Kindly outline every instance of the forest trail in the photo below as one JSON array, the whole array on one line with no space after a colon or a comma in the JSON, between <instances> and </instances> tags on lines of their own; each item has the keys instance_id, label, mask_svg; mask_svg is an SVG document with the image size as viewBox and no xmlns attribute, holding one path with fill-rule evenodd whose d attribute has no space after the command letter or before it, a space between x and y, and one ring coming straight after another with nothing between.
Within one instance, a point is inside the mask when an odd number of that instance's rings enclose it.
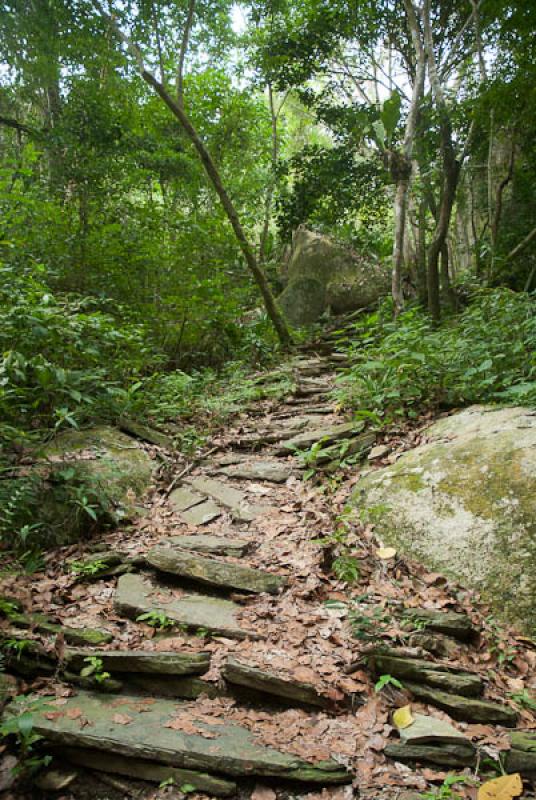
<instances>
[{"instance_id":1,"label":"forest trail","mask_svg":"<svg viewBox=\"0 0 536 800\"><path fill-rule=\"evenodd\" d=\"M507 680L491 674L479 640L480 614L463 606L468 597L441 577L380 548L371 524L360 523L345 507L355 478L322 489L302 480L305 452L308 469L325 468L342 453L366 459L376 438L341 416L329 398L341 359L328 338L315 351L295 357L290 365L298 388L282 403L264 403L210 443L209 454L201 463L176 474L167 489L157 494L141 523L106 536L105 546L86 559L85 579L56 578L54 591L64 594L63 607L56 612L63 624L106 630L109 643L92 648L66 627L53 649L23 653L31 672L33 655L49 675L23 705L31 707L34 729L56 752L53 768L75 780L69 789L78 798L76 770L92 769L106 781L106 796L161 797L168 789L146 789L138 779L218 796L240 794L264 800L322 790L324 798L410 798L446 777L446 770L470 768L491 752L508 751L507 767L534 769L534 756L522 748L512 750L508 727L530 727L530 717L506 700ZM413 724L397 733L391 712L411 704ZM34 598L51 594L45 578L33 583ZM344 531L344 553L338 548Z\"/></svg>"}]
</instances>

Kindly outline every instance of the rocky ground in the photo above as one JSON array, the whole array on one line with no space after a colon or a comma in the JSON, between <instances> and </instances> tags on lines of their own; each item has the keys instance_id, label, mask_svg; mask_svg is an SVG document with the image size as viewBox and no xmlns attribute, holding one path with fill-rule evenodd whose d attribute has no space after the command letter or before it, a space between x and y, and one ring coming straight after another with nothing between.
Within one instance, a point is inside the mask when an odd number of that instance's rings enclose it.
<instances>
[{"instance_id":1,"label":"rocky ground","mask_svg":"<svg viewBox=\"0 0 536 800\"><path fill-rule=\"evenodd\" d=\"M383 546L372 513L359 515L347 504L363 460L376 467L395 462L400 454L425 438L425 422L384 436L380 441L340 415L328 398L341 357L308 353L287 365L296 377L296 391L283 402L265 401L236 419L233 427L214 437L200 462L178 463L172 477L155 488L139 520L87 545L50 552L43 572L26 577L4 575L0 593L22 605L3 605L2 639L7 672L17 680L0 676L3 696L25 692L6 707L5 720L30 712L33 732L43 737L31 754L50 753L54 759L29 789L12 784L11 769L17 756L11 746L4 749L0 780L6 798L52 795L65 798L201 796L241 796L261 800L301 796L310 798L415 798L437 790L450 772L463 777L458 796L474 798L481 780L499 775L492 762L524 776L527 798L536 772L536 719L526 699L535 679L536 645L525 637L499 630L475 595ZM392 713L407 706L402 723ZM147 446L155 458L160 449Z\"/></svg>"}]
</instances>

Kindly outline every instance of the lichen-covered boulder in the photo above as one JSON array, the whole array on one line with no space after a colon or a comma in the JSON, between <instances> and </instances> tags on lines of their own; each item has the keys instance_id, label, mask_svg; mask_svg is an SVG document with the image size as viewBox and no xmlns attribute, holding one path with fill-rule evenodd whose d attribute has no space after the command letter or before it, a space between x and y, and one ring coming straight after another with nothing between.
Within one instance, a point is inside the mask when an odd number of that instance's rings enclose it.
<instances>
[{"instance_id":1,"label":"lichen-covered boulder","mask_svg":"<svg viewBox=\"0 0 536 800\"><path fill-rule=\"evenodd\" d=\"M526 408L474 406L438 421L427 431L428 442L406 453L392 466L369 472L357 484L354 500L357 505L378 520L377 531L380 537L409 555L479 591L500 616L532 634L536 631L536 412Z\"/></svg>"},{"instance_id":2,"label":"lichen-covered boulder","mask_svg":"<svg viewBox=\"0 0 536 800\"><path fill-rule=\"evenodd\" d=\"M31 543L43 547L70 544L105 524L114 524L122 519L131 518L136 514L142 497L150 485L153 467L153 461L136 440L112 427L102 426L86 430L70 430L62 433L38 451L34 465L20 481L13 481L9 490L14 497L20 496L24 498L20 508L21 521L31 526ZM11 546L18 546L15 540Z\"/></svg>"},{"instance_id":3,"label":"lichen-covered boulder","mask_svg":"<svg viewBox=\"0 0 536 800\"><path fill-rule=\"evenodd\" d=\"M361 256L327 236L300 227L294 234L290 253L281 273L286 285L279 299L284 312L290 321L296 325L310 324L318 319L327 308L338 314L369 306L389 291L389 270L378 261Z\"/></svg>"}]
</instances>

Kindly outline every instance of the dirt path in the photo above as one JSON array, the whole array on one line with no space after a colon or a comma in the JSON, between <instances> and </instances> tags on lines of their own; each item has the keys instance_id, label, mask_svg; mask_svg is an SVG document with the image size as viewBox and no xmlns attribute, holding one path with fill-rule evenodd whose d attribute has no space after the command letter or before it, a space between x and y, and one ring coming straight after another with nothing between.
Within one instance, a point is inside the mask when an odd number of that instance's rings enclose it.
<instances>
[{"instance_id":1,"label":"dirt path","mask_svg":"<svg viewBox=\"0 0 536 800\"><path fill-rule=\"evenodd\" d=\"M264 800L322 791L322 797L409 798L442 781L450 768L470 776L482 758L510 750L509 726L534 727L534 716L515 708L506 698L517 680L535 666L534 652L517 642L516 659L498 674L482 615L472 607L473 597L444 579L379 548L372 525L345 508L358 467L341 484L328 478L319 487L303 480L304 459L295 453L308 451L307 467L327 469L342 456L365 460L375 439L338 415L329 398L337 363L326 357L303 357L293 362L297 388L284 404L263 403L256 414L239 418L233 428L210 443L211 457L173 482L172 492L156 496L141 523L106 537L103 550L93 556L96 570L112 571L100 579L81 581L52 564L46 574L17 587L28 612L46 608L68 626L105 630L112 641L96 649L73 647L69 634L47 641L38 668L26 652L29 673L42 671L31 699L34 729L56 748L55 766L74 781L63 789L63 797L84 798L89 773L107 781L104 795L95 787L91 796L157 797L197 789L210 796L241 794ZM415 724L398 738L391 712L410 703ZM159 784L173 778L175 788L148 788L138 778ZM383 674L384 689L373 689ZM407 613L420 609L417 621Z\"/></svg>"}]
</instances>

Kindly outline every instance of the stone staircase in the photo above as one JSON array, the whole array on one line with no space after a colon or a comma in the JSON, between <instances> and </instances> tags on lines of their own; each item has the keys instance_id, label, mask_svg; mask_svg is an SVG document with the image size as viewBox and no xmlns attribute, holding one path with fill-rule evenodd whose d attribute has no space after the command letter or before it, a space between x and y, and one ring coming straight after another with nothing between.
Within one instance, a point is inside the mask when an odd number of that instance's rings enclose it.
<instances>
[{"instance_id":1,"label":"stone staircase","mask_svg":"<svg viewBox=\"0 0 536 800\"><path fill-rule=\"evenodd\" d=\"M418 608L414 647L380 644L363 655L340 618L324 604L326 586L321 576L322 547L312 541L324 526L332 527L335 521L308 507L312 502L300 477L307 451L307 465L330 467L342 450L364 459L376 439L359 424L342 420L329 400L335 369L343 360L331 349L340 334L333 332L318 349L329 356L300 356L285 367L294 375L296 390L282 405L238 427L227 447L184 477L164 502L171 529L160 540L148 542L135 557L110 551L92 556L103 568L92 577L110 582L113 589L113 616L136 628L154 625L160 632L133 649L104 631L80 631L19 613L11 615L11 637L21 636L20 627L51 638L59 634L62 645L52 650L36 642L17 656L7 650L7 668L17 674L54 676L53 694L33 694L8 705L7 716L30 710L34 729L55 754L55 769L70 766L155 783L172 780L212 796L234 796L241 781L269 779L308 786L352 783L361 754L363 723L358 709L368 701L361 679L353 677L364 670L373 678L387 674L400 680L416 701L446 711L455 720L515 727L518 715L510 706L481 698L485 687L480 675L456 667L438 655L470 647L479 633L466 615ZM477 754L473 741L452 725L430 713L418 715L397 743L386 743L385 755L397 761L462 767L476 763ZM528 775L536 771L533 738L513 738L512 760Z\"/></svg>"}]
</instances>

